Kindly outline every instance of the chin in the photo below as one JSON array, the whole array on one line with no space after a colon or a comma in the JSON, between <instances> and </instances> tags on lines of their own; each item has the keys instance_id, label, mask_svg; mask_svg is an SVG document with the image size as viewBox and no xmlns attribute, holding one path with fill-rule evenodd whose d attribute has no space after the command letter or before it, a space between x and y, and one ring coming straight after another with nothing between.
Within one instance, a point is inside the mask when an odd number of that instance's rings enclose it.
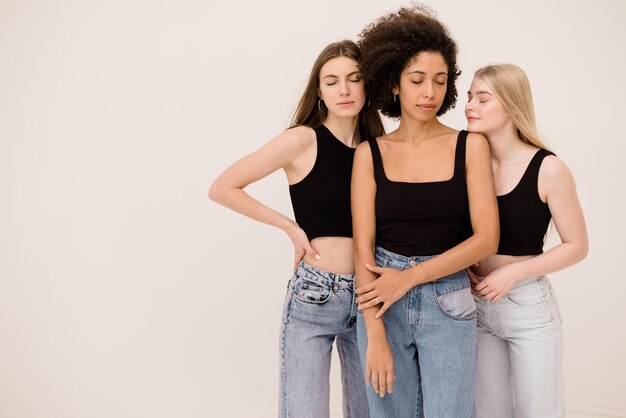
<instances>
[{"instance_id":1,"label":"chin","mask_svg":"<svg viewBox=\"0 0 626 418\"><path fill-rule=\"evenodd\" d=\"M337 116L344 117L354 117L359 115L360 109L359 110L353 109L338 109L337 113L336 111Z\"/></svg>"}]
</instances>

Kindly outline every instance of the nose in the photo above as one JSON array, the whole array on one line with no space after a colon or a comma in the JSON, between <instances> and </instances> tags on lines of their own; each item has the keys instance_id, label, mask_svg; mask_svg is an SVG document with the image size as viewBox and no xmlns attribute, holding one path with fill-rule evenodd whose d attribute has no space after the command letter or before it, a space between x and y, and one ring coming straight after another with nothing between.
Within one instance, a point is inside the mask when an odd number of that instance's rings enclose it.
<instances>
[{"instance_id":1,"label":"nose","mask_svg":"<svg viewBox=\"0 0 626 418\"><path fill-rule=\"evenodd\" d=\"M433 82L429 82L431 83L423 83L425 84L424 97L426 98L430 98L434 97L435 88L434 87Z\"/></svg>"},{"instance_id":2,"label":"nose","mask_svg":"<svg viewBox=\"0 0 626 418\"><path fill-rule=\"evenodd\" d=\"M344 95L350 95L350 90L348 82L348 81L344 81L346 80L340 82L340 89L339 94L343 96Z\"/></svg>"}]
</instances>

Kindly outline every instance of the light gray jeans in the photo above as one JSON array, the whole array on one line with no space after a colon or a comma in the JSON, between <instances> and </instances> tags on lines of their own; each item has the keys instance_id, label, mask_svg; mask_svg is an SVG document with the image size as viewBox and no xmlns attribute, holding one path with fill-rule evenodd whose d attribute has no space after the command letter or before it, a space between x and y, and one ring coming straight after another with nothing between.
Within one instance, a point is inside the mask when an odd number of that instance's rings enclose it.
<instances>
[{"instance_id":1,"label":"light gray jeans","mask_svg":"<svg viewBox=\"0 0 626 418\"><path fill-rule=\"evenodd\" d=\"M559 418L564 416L562 357L563 345L562 324L558 306L548 278L542 276L522 280L503 298L494 302L475 297L477 308L477 331L478 344L476 398L476 418Z\"/></svg>"}]
</instances>

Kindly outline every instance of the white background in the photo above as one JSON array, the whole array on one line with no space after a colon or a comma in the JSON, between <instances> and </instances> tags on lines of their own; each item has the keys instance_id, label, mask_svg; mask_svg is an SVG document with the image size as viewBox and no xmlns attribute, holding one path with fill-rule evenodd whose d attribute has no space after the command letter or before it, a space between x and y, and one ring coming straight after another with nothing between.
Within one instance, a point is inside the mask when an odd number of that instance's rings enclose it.
<instances>
[{"instance_id":1,"label":"white background","mask_svg":"<svg viewBox=\"0 0 626 418\"><path fill-rule=\"evenodd\" d=\"M208 202L206 194L211 181L231 163L285 129L317 55L328 42L355 37L368 22L407 3L381 0L225 2L181 0L49 0L1 0L0 15L0 418L275 417L278 394L278 334L281 308L293 253L286 235ZM624 138L626 3L621 1L431 1L460 47L459 105L442 119L457 130L465 126L462 108L474 69L491 62L513 62L526 69L533 87L540 131L573 171L589 228L590 252L585 262L551 276L559 297L566 333L566 397L570 411L626 416L625 260L626 256ZM291 216L285 177L280 172L249 188L255 197ZM340 391L336 368L333 372L333 412L338 410Z\"/></svg>"}]
</instances>

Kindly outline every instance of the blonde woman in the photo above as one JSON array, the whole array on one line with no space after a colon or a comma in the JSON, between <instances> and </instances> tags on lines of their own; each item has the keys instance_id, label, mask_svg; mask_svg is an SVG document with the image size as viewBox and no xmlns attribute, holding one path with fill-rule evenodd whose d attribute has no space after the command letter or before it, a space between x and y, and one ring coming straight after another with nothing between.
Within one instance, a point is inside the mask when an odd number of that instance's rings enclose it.
<instances>
[{"instance_id":1,"label":"blonde woman","mask_svg":"<svg viewBox=\"0 0 626 418\"><path fill-rule=\"evenodd\" d=\"M465 108L469 131L483 134L489 142L500 218L500 239L497 253L479 262L470 274L477 306L478 347L476 399L477 418L534 418L563 417L562 326L558 306L547 275L574 264L586 257L588 245L585 223L572 176L566 165L541 143L536 127L530 85L524 72L514 64L484 66L476 72L468 94L468 102ZM552 218L561 240L560 244L544 253L542 249L547 227Z\"/></svg>"}]
</instances>

